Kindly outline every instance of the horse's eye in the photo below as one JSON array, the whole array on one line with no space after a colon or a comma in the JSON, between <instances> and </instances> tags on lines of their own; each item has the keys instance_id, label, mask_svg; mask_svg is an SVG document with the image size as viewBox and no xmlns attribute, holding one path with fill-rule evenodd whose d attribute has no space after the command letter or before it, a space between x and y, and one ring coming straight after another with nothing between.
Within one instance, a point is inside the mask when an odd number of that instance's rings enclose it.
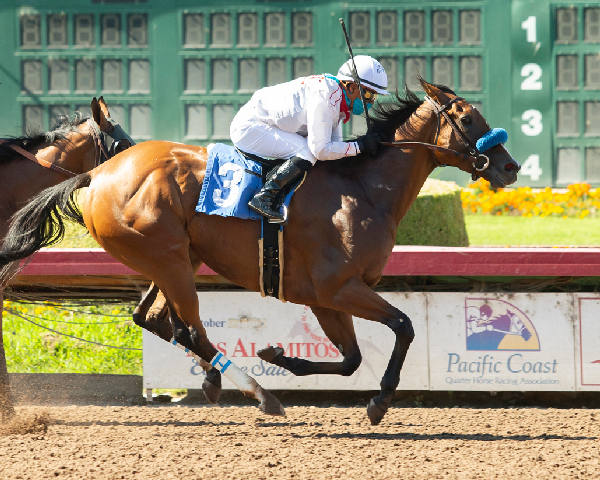
<instances>
[{"instance_id":1,"label":"horse's eye","mask_svg":"<svg viewBox=\"0 0 600 480\"><path fill-rule=\"evenodd\" d=\"M472 123L472 119L471 115L467 114L461 117L461 122L466 125L470 125Z\"/></svg>"}]
</instances>

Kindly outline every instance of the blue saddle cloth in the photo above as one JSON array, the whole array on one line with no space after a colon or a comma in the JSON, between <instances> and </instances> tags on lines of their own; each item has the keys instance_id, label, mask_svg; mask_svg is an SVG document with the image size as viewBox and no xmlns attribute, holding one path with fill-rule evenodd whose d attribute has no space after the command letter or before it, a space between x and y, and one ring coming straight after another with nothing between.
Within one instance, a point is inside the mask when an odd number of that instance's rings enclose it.
<instances>
[{"instance_id":1,"label":"blue saddle cloth","mask_svg":"<svg viewBox=\"0 0 600 480\"><path fill-rule=\"evenodd\" d=\"M262 216L249 208L247 204L250 200L262 187L261 168L260 164L241 155L234 147L223 144L216 144L210 151L205 176L196 211L202 213L227 217L231 216L244 219L261 220ZM284 205L289 205L293 191L286 195Z\"/></svg>"}]
</instances>

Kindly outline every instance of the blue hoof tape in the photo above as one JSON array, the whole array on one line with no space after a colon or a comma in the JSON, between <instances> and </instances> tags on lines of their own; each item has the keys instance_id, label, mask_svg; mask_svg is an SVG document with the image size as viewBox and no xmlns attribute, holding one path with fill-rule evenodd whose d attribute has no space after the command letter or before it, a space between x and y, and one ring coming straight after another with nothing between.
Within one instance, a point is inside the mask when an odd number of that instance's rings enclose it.
<instances>
[{"instance_id":1,"label":"blue hoof tape","mask_svg":"<svg viewBox=\"0 0 600 480\"><path fill-rule=\"evenodd\" d=\"M508 138L508 134L504 129L500 128L495 128L488 132L476 142L476 147L480 152L484 152L489 149L499 144L505 143Z\"/></svg>"}]
</instances>

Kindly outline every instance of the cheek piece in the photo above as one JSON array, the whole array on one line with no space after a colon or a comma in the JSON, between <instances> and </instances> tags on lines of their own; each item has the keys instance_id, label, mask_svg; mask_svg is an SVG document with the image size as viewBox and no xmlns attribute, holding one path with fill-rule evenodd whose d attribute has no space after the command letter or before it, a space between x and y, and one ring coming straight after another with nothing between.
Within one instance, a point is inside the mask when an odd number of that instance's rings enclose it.
<instances>
[{"instance_id":1,"label":"cheek piece","mask_svg":"<svg viewBox=\"0 0 600 480\"><path fill-rule=\"evenodd\" d=\"M476 142L476 147L479 152L484 152L489 149L499 144L502 144L506 142L508 138L508 134L504 129L500 128L494 128L488 132L483 136Z\"/></svg>"}]
</instances>

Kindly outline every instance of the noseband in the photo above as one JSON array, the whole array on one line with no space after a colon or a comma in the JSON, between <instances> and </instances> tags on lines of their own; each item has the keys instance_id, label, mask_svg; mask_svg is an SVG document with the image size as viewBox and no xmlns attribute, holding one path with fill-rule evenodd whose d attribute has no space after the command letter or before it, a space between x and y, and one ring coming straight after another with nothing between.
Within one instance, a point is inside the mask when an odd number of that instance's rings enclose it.
<instances>
[{"instance_id":1,"label":"noseband","mask_svg":"<svg viewBox=\"0 0 600 480\"><path fill-rule=\"evenodd\" d=\"M109 149L106 146L106 137L110 137L113 141L115 140L106 133L102 131L93 119L89 118L86 123L88 124L95 146L95 155L94 168L98 166L103 162L114 156L107 153ZM77 174L45 160L39 159L34 155L21 147L17 145L10 144L9 147L26 158L42 166L51 170L56 171L68 177L75 177ZM0 139L0 145L8 141L7 139Z\"/></svg>"},{"instance_id":2,"label":"noseband","mask_svg":"<svg viewBox=\"0 0 600 480\"><path fill-rule=\"evenodd\" d=\"M490 165L490 161L488 157L479 151L453 119L448 115L447 110L453 103L459 100L465 100L461 97L454 97L444 105L440 105L437 101L425 95L425 100L433 107L437 120L437 128L434 143L430 144L422 142L380 142L384 145L396 147L424 146L432 150L453 155L453 156L473 163L472 180L475 181L479 177L479 173L487 169ZM438 146L437 143L441 129L441 114L446 120L458 137L460 141L469 151L469 155L444 147ZM439 166L446 166L439 163L434 154L434 159Z\"/></svg>"}]
</instances>

